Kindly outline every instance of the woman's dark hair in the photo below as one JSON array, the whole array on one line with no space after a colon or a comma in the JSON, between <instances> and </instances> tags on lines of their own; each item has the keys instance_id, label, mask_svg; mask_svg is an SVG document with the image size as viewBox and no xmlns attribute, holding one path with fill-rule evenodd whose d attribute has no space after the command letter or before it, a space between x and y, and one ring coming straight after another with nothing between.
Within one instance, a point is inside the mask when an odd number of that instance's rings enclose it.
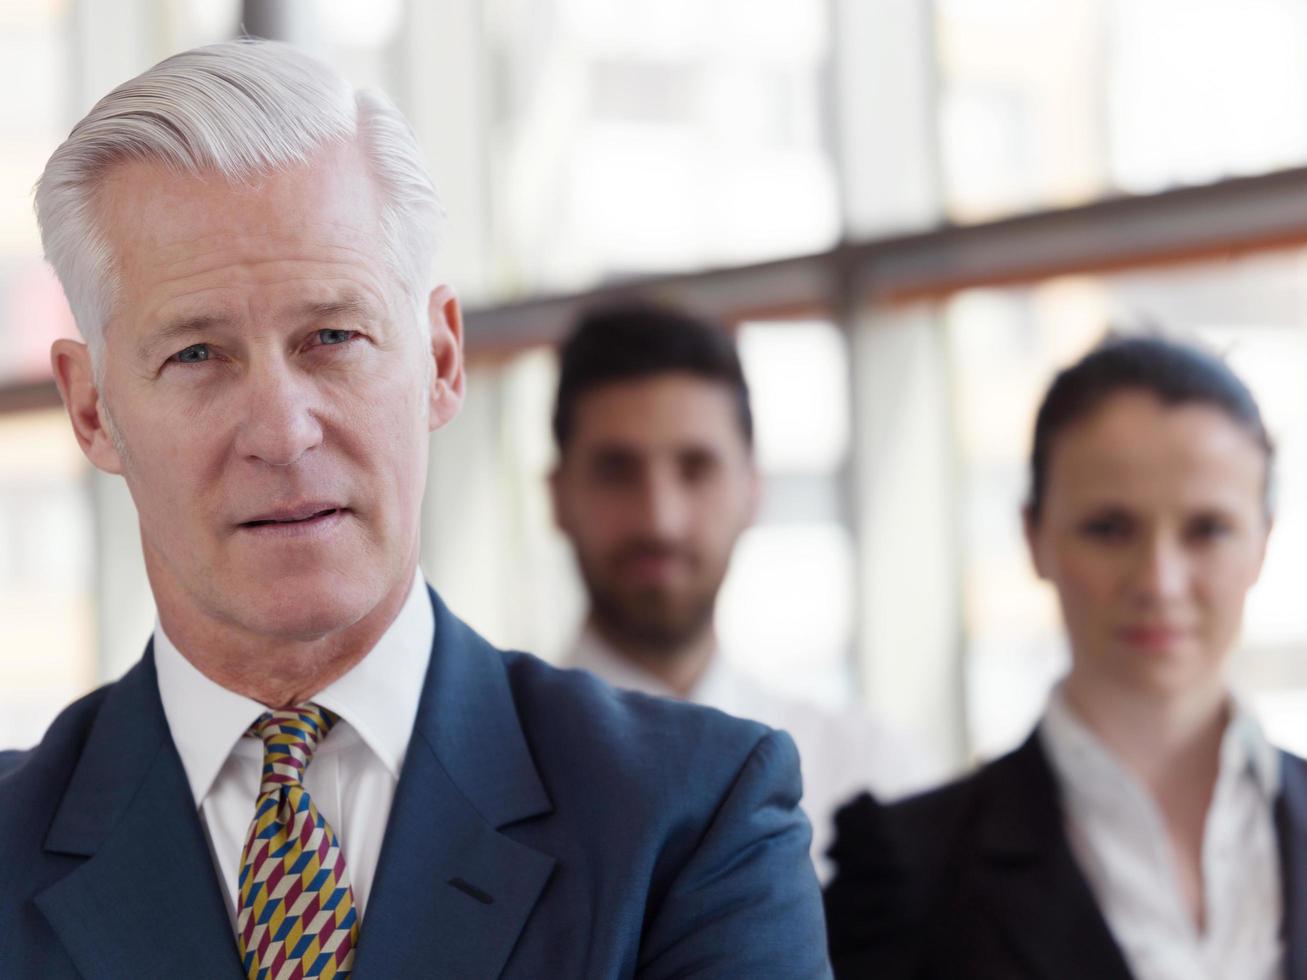
<instances>
[{"instance_id":1,"label":"woman's dark hair","mask_svg":"<svg viewBox=\"0 0 1307 980\"><path fill-rule=\"evenodd\" d=\"M677 309L636 301L598 307L584 314L560 349L560 375L553 419L553 432L560 452L565 450L573 431L576 402L583 393L611 382L641 380L660 374L687 373L725 385L733 394L740 429L747 445L752 446L753 426L748 389L733 338L719 325Z\"/></svg>"},{"instance_id":2,"label":"woman's dark hair","mask_svg":"<svg viewBox=\"0 0 1307 980\"><path fill-rule=\"evenodd\" d=\"M1269 512L1269 476L1274 450L1253 394L1221 357L1193 343L1167 339L1154 335L1131 336L1111 333L1080 360L1059 372L1045 395L1036 418L1031 464L1031 489L1027 507L1031 520L1039 520L1046 491L1051 454L1058 436L1071 425L1088 417L1111 396L1128 391L1149 392L1169 407L1195 402L1218 408L1263 450L1267 464L1266 499Z\"/></svg>"}]
</instances>

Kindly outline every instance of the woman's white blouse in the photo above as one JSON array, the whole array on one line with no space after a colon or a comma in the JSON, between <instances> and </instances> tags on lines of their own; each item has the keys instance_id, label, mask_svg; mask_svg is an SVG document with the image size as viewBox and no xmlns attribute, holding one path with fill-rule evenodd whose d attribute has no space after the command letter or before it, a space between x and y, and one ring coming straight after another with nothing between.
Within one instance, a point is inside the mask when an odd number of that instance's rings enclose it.
<instances>
[{"instance_id":1,"label":"woman's white blouse","mask_svg":"<svg viewBox=\"0 0 1307 980\"><path fill-rule=\"evenodd\" d=\"M1060 787L1066 828L1074 855L1136 980L1279 980L1283 977L1282 898L1274 809L1279 783L1279 753L1266 739L1254 718L1236 703L1221 743L1219 771L1201 845L1206 927L1199 933L1182 896L1175 859L1158 806L1138 781L1070 709L1060 687L1054 691L1038 733Z\"/></svg>"}]
</instances>

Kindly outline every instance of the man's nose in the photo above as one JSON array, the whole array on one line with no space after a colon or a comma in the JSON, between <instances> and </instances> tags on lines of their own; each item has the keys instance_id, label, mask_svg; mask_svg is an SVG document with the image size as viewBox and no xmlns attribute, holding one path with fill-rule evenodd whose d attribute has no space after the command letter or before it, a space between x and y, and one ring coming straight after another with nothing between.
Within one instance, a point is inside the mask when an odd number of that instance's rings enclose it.
<instances>
[{"instance_id":1,"label":"man's nose","mask_svg":"<svg viewBox=\"0 0 1307 980\"><path fill-rule=\"evenodd\" d=\"M647 475L644 485L642 497L644 530L649 535L662 539L677 539L683 534L689 515L689 496L674 475L655 470Z\"/></svg>"},{"instance_id":2,"label":"man's nose","mask_svg":"<svg viewBox=\"0 0 1307 980\"><path fill-rule=\"evenodd\" d=\"M241 424L237 435L236 448L241 457L277 466L287 466L295 463L306 453L322 442L323 431L315 410L315 392L309 379L298 376L286 364L265 364L251 370L240 394L244 401Z\"/></svg>"}]
</instances>

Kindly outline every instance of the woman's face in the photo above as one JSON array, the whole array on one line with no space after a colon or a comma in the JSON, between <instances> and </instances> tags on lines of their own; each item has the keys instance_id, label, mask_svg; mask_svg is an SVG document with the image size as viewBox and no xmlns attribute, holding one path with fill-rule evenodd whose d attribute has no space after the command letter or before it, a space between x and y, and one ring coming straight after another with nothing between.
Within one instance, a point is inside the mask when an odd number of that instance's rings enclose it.
<instances>
[{"instance_id":1,"label":"woman's face","mask_svg":"<svg viewBox=\"0 0 1307 980\"><path fill-rule=\"evenodd\" d=\"M1223 685L1222 667L1239 629L1245 597L1260 572L1269 530L1263 499L1267 464L1262 448L1221 409L1196 402L1169 407L1147 392L1125 392L1113 395L1092 413L1057 434L1051 451L1042 511L1037 522L1026 518L1027 537L1038 575L1056 587L1072 649L1072 678L1083 686L1171 695Z\"/></svg>"}]
</instances>

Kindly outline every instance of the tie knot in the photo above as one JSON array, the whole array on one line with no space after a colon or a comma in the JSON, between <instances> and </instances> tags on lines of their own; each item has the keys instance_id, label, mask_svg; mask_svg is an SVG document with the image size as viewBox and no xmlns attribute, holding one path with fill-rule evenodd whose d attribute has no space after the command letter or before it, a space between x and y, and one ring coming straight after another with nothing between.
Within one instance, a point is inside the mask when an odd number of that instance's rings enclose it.
<instances>
[{"instance_id":1,"label":"tie knot","mask_svg":"<svg viewBox=\"0 0 1307 980\"><path fill-rule=\"evenodd\" d=\"M248 733L261 739L264 745L264 760L260 793L277 792L284 786L301 784L307 767L317 747L338 720L337 715L313 703L306 703L289 708L265 712L251 726Z\"/></svg>"}]
</instances>

